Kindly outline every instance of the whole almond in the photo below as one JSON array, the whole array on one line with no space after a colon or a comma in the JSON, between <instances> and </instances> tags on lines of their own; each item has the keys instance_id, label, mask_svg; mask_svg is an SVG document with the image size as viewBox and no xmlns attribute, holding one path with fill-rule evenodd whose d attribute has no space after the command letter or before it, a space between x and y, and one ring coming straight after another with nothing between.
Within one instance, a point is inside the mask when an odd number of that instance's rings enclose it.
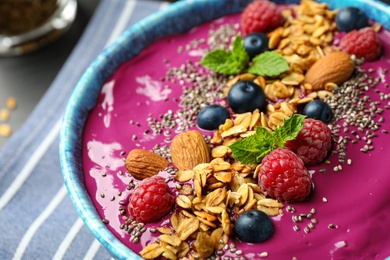
<instances>
[{"instance_id":1,"label":"whole almond","mask_svg":"<svg viewBox=\"0 0 390 260\"><path fill-rule=\"evenodd\" d=\"M320 59L312 65L305 75L305 83L311 84L313 90L317 90L324 89L326 83L330 83L341 84L350 78L354 70L354 63L348 54L344 52L338 51L340 52L334 52Z\"/></svg>"},{"instance_id":2,"label":"whole almond","mask_svg":"<svg viewBox=\"0 0 390 260\"><path fill-rule=\"evenodd\" d=\"M208 147L204 138L200 132L196 130L192 130L176 135L173 140L170 148L171 152L172 161L176 167L180 170L188 170L193 169L197 165L201 163L210 163L210 153Z\"/></svg>"},{"instance_id":3,"label":"whole almond","mask_svg":"<svg viewBox=\"0 0 390 260\"><path fill-rule=\"evenodd\" d=\"M143 149L132 149L126 159L126 169L134 178L138 179L142 179L156 175L160 171L165 169L169 165L168 161L159 155L151 151Z\"/></svg>"}]
</instances>

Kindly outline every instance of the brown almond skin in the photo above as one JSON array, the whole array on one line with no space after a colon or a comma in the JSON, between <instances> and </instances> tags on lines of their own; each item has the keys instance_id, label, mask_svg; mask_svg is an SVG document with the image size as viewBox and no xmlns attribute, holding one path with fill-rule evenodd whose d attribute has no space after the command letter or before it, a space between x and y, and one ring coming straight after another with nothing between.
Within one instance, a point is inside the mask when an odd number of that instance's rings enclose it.
<instances>
[{"instance_id":1,"label":"brown almond skin","mask_svg":"<svg viewBox=\"0 0 390 260\"><path fill-rule=\"evenodd\" d=\"M341 84L349 79L354 71L354 63L351 59L349 54L340 51L338 52L334 52L322 58L313 64L307 72L305 76L305 83L311 84L314 91L324 89L325 83L330 83Z\"/></svg>"},{"instance_id":2,"label":"brown almond skin","mask_svg":"<svg viewBox=\"0 0 390 260\"><path fill-rule=\"evenodd\" d=\"M201 163L210 163L210 152L208 148L207 144L204 138L200 132L196 130L192 130L185 132L176 135L172 141L170 149L171 149L171 155L173 164L180 170L188 170L193 169L197 165Z\"/></svg>"},{"instance_id":3,"label":"brown almond skin","mask_svg":"<svg viewBox=\"0 0 390 260\"><path fill-rule=\"evenodd\" d=\"M135 178L141 180L148 177L155 175L160 171L165 169L169 164L168 160L153 152L148 150L140 149L131 150L126 159L126 168L129 173Z\"/></svg>"}]
</instances>

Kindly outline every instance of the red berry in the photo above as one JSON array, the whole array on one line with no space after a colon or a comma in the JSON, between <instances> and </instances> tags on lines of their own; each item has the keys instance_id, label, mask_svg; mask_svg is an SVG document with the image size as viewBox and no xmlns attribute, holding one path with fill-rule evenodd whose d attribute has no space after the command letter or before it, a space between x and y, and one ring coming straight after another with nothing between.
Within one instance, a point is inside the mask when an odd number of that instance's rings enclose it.
<instances>
[{"instance_id":1,"label":"red berry","mask_svg":"<svg viewBox=\"0 0 390 260\"><path fill-rule=\"evenodd\" d=\"M283 24L284 18L281 13L276 4L267 0L259 0L251 3L246 7L242 13L241 18L241 25L244 32L246 34L257 32L266 32L271 30Z\"/></svg>"},{"instance_id":2,"label":"red berry","mask_svg":"<svg viewBox=\"0 0 390 260\"><path fill-rule=\"evenodd\" d=\"M319 163L324 159L331 148L332 141L331 140L331 132L327 125L321 121L309 118L304 120L304 126L297 136L295 140L287 141L285 147L286 148L296 153L303 161L306 166L315 165Z\"/></svg>"},{"instance_id":3,"label":"red berry","mask_svg":"<svg viewBox=\"0 0 390 260\"><path fill-rule=\"evenodd\" d=\"M354 30L346 34L341 40L340 44L340 48L344 51L350 54L354 54L358 58L363 58L367 61L372 61L377 59L380 57L382 49L382 44L375 30L371 27L367 27L359 30Z\"/></svg>"},{"instance_id":4,"label":"red berry","mask_svg":"<svg viewBox=\"0 0 390 260\"><path fill-rule=\"evenodd\" d=\"M129 199L128 212L129 210L130 217L138 222L147 223L158 221L160 219L170 212L174 205L175 199L173 195L168 192L168 186L163 178L156 175L145 179L137 185Z\"/></svg>"},{"instance_id":5,"label":"red berry","mask_svg":"<svg viewBox=\"0 0 390 260\"><path fill-rule=\"evenodd\" d=\"M281 148L277 148L263 158L259 174L258 181L259 185L266 194L272 198L282 201L289 202L298 202L307 199L312 189L312 180L302 160L293 152L287 149Z\"/></svg>"}]
</instances>

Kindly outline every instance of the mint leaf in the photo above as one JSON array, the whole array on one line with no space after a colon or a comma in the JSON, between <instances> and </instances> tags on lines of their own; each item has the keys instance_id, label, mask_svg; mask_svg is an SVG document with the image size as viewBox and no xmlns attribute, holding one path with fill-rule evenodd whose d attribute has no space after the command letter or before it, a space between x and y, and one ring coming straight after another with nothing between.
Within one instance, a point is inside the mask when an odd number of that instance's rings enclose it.
<instances>
[{"instance_id":1,"label":"mint leaf","mask_svg":"<svg viewBox=\"0 0 390 260\"><path fill-rule=\"evenodd\" d=\"M232 65L232 63L235 63L234 58L230 52L229 51L217 49L210 52L201 60L201 64L216 72L226 74L232 74L236 73L236 69L237 67Z\"/></svg>"},{"instance_id":2,"label":"mint leaf","mask_svg":"<svg viewBox=\"0 0 390 260\"><path fill-rule=\"evenodd\" d=\"M271 140L271 133L263 127L259 127L256 129L256 133L244 139L235 142L231 145L229 147L232 151L234 159L241 162L245 164L250 164L259 161L259 157L263 156L265 152L269 153L271 149L272 151L271 143L268 141Z\"/></svg>"},{"instance_id":3,"label":"mint leaf","mask_svg":"<svg viewBox=\"0 0 390 260\"><path fill-rule=\"evenodd\" d=\"M304 125L304 120L305 116L297 114L293 114L289 119L285 120L283 125L278 126L274 131L270 133L265 128L261 127L256 127L256 133L244 139L237 141L228 147L232 150L234 159L242 163L247 164L259 163L265 156L273 150L277 148L282 148L288 140L294 140L298 134L302 129Z\"/></svg>"},{"instance_id":4,"label":"mint leaf","mask_svg":"<svg viewBox=\"0 0 390 260\"><path fill-rule=\"evenodd\" d=\"M246 68L250 59L249 56L244 47L243 40L243 38L239 35L238 34L233 42L232 50L232 54L238 59L242 61L245 65Z\"/></svg>"},{"instance_id":5,"label":"mint leaf","mask_svg":"<svg viewBox=\"0 0 390 260\"><path fill-rule=\"evenodd\" d=\"M284 72L289 70L289 66L285 58L281 55L275 52L271 51L267 51L253 58L251 67L249 67L248 72L256 75L274 77L279 75L283 73Z\"/></svg>"},{"instance_id":6,"label":"mint leaf","mask_svg":"<svg viewBox=\"0 0 390 260\"><path fill-rule=\"evenodd\" d=\"M286 120L285 120L283 125L277 127L273 133L272 133L275 144L278 147L284 147L285 143L290 140L294 140L302 129L304 125L304 122L305 116L297 114L293 114L291 117Z\"/></svg>"},{"instance_id":7,"label":"mint leaf","mask_svg":"<svg viewBox=\"0 0 390 260\"><path fill-rule=\"evenodd\" d=\"M249 57L243 45L243 38L238 34L233 42L232 51L223 50L217 49L210 52L201 60L201 64L218 73L230 75L238 74L244 70L248 67Z\"/></svg>"}]
</instances>

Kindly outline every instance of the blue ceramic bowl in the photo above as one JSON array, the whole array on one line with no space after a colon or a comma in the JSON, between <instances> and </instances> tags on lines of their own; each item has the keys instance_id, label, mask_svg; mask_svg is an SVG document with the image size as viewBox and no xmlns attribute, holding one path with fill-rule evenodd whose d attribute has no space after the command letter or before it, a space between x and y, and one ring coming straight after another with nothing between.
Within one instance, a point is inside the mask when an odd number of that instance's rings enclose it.
<instances>
[{"instance_id":1,"label":"blue ceramic bowl","mask_svg":"<svg viewBox=\"0 0 390 260\"><path fill-rule=\"evenodd\" d=\"M124 33L110 46L101 53L85 73L76 87L69 101L63 119L63 125L60 137L60 153L61 165L65 183L69 194L79 214L87 226L94 235L116 259L141 259L137 254L133 252L115 237L103 223L88 194L85 187L82 157L82 137L84 125L89 112L95 105L100 91L104 83L121 64L135 56L144 48L158 39L164 36L181 33L189 30L193 27L204 22L229 14L240 11L252 0L182 0L171 5L167 8L144 19L136 24ZM345 0L341 1L333 0L326 0L332 9L347 6L356 6L362 9L372 18L384 25L390 31L390 7L380 2L373 0ZM276 0L275 3L296 3L300 1Z\"/></svg>"}]
</instances>

